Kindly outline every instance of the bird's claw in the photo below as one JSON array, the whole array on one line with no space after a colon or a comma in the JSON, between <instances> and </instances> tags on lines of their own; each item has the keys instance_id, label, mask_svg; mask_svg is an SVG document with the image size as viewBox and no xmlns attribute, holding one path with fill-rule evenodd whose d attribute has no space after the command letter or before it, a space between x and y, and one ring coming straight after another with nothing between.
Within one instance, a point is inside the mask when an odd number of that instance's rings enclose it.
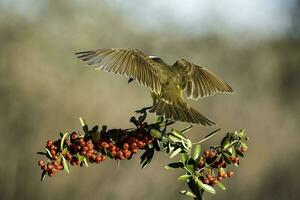
<instances>
[{"instance_id":1,"label":"bird's claw","mask_svg":"<svg viewBox=\"0 0 300 200\"><path fill-rule=\"evenodd\" d=\"M146 111L152 108L152 106L148 107L146 107L139 110L136 110L135 113L140 114L144 114L148 112Z\"/></svg>"}]
</instances>

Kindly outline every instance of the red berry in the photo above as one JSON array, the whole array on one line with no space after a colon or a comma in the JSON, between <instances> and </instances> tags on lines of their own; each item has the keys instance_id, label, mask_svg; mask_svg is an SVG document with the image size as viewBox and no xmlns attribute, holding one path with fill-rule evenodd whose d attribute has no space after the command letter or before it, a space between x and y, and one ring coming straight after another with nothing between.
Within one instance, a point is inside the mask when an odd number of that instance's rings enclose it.
<instances>
[{"instance_id":1,"label":"red berry","mask_svg":"<svg viewBox=\"0 0 300 200\"><path fill-rule=\"evenodd\" d=\"M124 160L125 158L123 155L119 157L120 160Z\"/></svg>"},{"instance_id":2,"label":"red berry","mask_svg":"<svg viewBox=\"0 0 300 200\"><path fill-rule=\"evenodd\" d=\"M246 152L247 151L247 147L242 147L241 150L242 152Z\"/></svg>"},{"instance_id":3,"label":"red berry","mask_svg":"<svg viewBox=\"0 0 300 200\"><path fill-rule=\"evenodd\" d=\"M217 154L213 151L210 151L209 156L211 158L215 157L216 155Z\"/></svg>"},{"instance_id":4,"label":"red berry","mask_svg":"<svg viewBox=\"0 0 300 200\"><path fill-rule=\"evenodd\" d=\"M96 163L100 163L102 160L101 156L99 155L97 156L96 157Z\"/></svg>"},{"instance_id":5,"label":"red berry","mask_svg":"<svg viewBox=\"0 0 300 200\"><path fill-rule=\"evenodd\" d=\"M45 162L43 160L39 160L38 163L39 166L41 167L45 166Z\"/></svg>"},{"instance_id":6,"label":"red berry","mask_svg":"<svg viewBox=\"0 0 300 200\"><path fill-rule=\"evenodd\" d=\"M230 177L231 177L235 174L231 171L229 172L227 172L227 176Z\"/></svg>"},{"instance_id":7,"label":"red berry","mask_svg":"<svg viewBox=\"0 0 300 200\"><path fill-rule=\"evenodd\" d=\"M210 183L208 179L206 178L204 178L203 183L205 184L209 184Z\"/></svg>"},{"instance_id":8,"label":"red berry","mask_svg":"<svg viewBox=\"0 0 300 200\"><path fill-rule=\"evenodd\" d=\"M49 171L48 174L51 178L52 177L55 175L54 171Z\"/></svg>"},{"instance_id":9,"label":"red berry","mask_svg":"<svg viewBox=\"0 0 300 200\"><path fill-rule=\"evenodd\" d=\"M138 153L138 149L136 148L132 150L133 155L134 154Z\"/></svg>"},{"instance_id":10,"label":"red berry","mask_svg":"<svg viewBox=\"0 0 300 200\"><path fill-rule=\"evenodd\" d=\"M107 149L109 146L110 145L106 142L102 142L101 145L104 149Z\"/></svg>"},{"instance_id":11,"label":"red berry","mask_svg":"<svg viewBox=\"0 0 300 200\"><path fill-rule=\"evenodd\" d=\"M53 143L53 141L52 140L48 140L47 143L47 147L50 147Z\"/></svg>"},{"instance_id":12,"label":"red berry","mask_svg":"<svg viewBox=\"0 0 300 200\"><path fill-rule=\"evenodd\" d=\"M90 149L86 146L84 146L83 149L83 151L88 151Z\"/></svg>"},{"instance_id":13,"label":"red berry","mask_svg":"<svg viewBox=\"0 0 300 200\"><path fill-rule=\"evenodd\" d=\"M78 137L77 133L75 132L74 131L71 135L71 139L74 140L76 140Z\"/></svg>"},{"instance_id":14,"label":"red berry","mask_svg":"<svg viewBox=\"0 0 300 200\"><path fill-rule=\"evenodd\" d=\"M49 148L51 149L49 150L54 150L55 149L55 145L53 143Z\"/></svg>"},{"instance_id":15,"label":"red berry","mask_svg":"<svg viewBox=\"0 0 300 200\"><path fill-rule=\"evenodd\" d=\"M207 150L205 150L204 153L205 158L208 158L210 154L211 153Z\"/></svg>"},{"instance_id":16,"label":"red berry","mask_svg":"<svg viewBox=\"0 0 300 200\"><path fill-rule=\"evenodd\" d=\"M53 149L51 149L50 152L52 156L56 155L56 151Z\"/></svg>"},{"instance_id":17,"label":"red berry","mask_svg":"<svg viewBox=\"0 0 300 200\"><path fill-rule=\"evenodd\" d=\"M218 180L216 178L212 181L212 185L213 183L214 185L218 183Z\"/></svg>"},{"instance_id":18,"label":"red berry","mask_svg":"<svg viewBox=\"0 0 300 200\"><path fill-rule=\"evenodd\" d=\"M56 155L53 155L53 160L58 160L60 158Z\"/></svg>"},{"instance_id":19,"label":"red berry","mask_svg":"<svg viewBox=\"0 0 300 200\"><path fill-rule=\"evenodd\" d=\"M50 170L51 170L55 167L50 163L47 164L47 169Z\"/></svg>"},{"instance_id":20,"label":"red berry","mask_svg":"<svg viewBox=\"0 0 300 200\"><path fill-rule=\"evenodd\" d=\"M124 154L125 158L129 158L131 156L131 152L132 151L126 150Z\"/></svg>"},{"instance_id":21,"label":"red berry","mask_svg":"<svg viewBox=\"0 0 300 200\"><path fill-rule=\"evenodd\" d=\"M127 150L129 148L129 144L128 143L124 143L123 148L123 149Z\"/></svg>"},{"instance_id":22,"label":"red berry","mask_svg":"<svg viewBox=\"0 0 300 200\"><path fill-rule=\"evenodd\" d=\"M102 162L103 161L107 160L106 159L106 156L105 155L101 155Z\"/></svg>"},{"instance_id":23,"label":"red berry","mask_svg":"<svg viewBox=\"0 0 300 200\"><path fill-rule=\"evenodd\" d=\"M139 148L143 148L146 144L142 141L138 141L138 142L137 144Z\"/></svg>"},{"instance_id":24,"label":"red berry","mask_svg":"<svg viewBox=\"0 0 300 200\"><path fill-rule=\"evenodd\" d=\"M118 157L119 157L123 156L123 152L122 151L118 151L117 153Z\"/></svg>"},{"instance_id":25,"label":"red berry","mask_svg":"<svg viewBox=\"0 0 300 200\"><path fill-rule=\"evenodd\" d=\"M136 145L138 144L134 142L134 143L131 144L131 149L135 149L139 146Z\"/></svg>"},{"instance_id":26,"label":"red berry","mask_svg":"<svg viewBox=\"0 0 300 200\"><path fill-rule=\"evenodd\" d=\"M113 157L116 156L117 152L114 150L112 151L111 152L111 153Z\"/></svg>"}]
</instances>

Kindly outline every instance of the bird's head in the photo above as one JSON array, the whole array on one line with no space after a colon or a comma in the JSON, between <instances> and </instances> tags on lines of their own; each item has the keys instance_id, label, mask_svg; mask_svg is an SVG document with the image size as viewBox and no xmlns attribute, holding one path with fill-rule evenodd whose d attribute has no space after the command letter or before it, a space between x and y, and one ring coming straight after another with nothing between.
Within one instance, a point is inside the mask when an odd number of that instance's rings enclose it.
<instances>
[{"instance_id":1,"label":"bird's head","mask_svg":"<svg viewBox=\"0 0 300 200\"><path fill-rule=\"evenodd\" d=\"M162 65L166 65L168 64L164 62L160 57L156 56L149 56L149 58L150 58L157 63L164 64Z\"/></svg>"}]
</instances>

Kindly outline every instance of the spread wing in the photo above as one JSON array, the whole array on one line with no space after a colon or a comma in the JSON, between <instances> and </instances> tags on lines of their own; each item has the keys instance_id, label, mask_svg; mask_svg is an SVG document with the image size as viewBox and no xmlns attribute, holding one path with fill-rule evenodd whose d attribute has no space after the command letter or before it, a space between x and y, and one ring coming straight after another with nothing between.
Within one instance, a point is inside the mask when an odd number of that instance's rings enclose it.
<instances>
[{"instance_id":1,"label":"spread wing","mask_svg":"<svg viewBox=\"0 0 300 200\"><path fill-rule=\"evenodd\" d=\"M107 72L112 72L116 74L123 75L127 77L130 77L136 80L140 83L145 85L149 88L156 93L160 93L161 89L159 78L159 70L155 64L152 59L147 56L140 51L135 49L119 48L115 49L112 48L108 49L104 49L89 51L75 53L76 57L85 62L89 66L94 66L97 70L101 69Z\"/></svg>"},{"instance_id":2,"label":"spread wing","mask_svg":"<svg viewBox=\"0 0 300 200\"><path fill-rule=\"evenodd\" d=\"M233 89L218 76L212 72L205 68L198 66L183 59L181 59L177 61L176 62L173 66L174 67L181 72L182 76L182 83L181 88L185 90L186 93L189 98L197 99L200 97L205 97L211 95L213 95L219 92L222 93L232 93Z\"/></svg>"}]
</instances>

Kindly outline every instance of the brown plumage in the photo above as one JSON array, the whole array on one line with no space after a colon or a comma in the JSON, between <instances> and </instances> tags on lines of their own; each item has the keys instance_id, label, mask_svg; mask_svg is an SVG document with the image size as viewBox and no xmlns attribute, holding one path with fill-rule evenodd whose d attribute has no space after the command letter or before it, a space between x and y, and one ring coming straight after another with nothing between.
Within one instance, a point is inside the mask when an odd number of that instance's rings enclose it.
<instances>
[{"instance_id":1,"label":"brown plumage","mask_svg":"<svg viewBox=\"0 0 300 200\"><path fill-rule=\"evenodd\" d=\"M215 123L205 117L196 110L188 105L184 99L183 92L185 92L188 98L197 99L200 97L204 97L218 93L229 93L233 92L232 88L219 77L205 68L198 66L183 59L178 60L171 67L158 57L148 56L136 49L119 48L115 49L103 49L92 51L88 51L76 53L77 58L83 61L89 66L93 66L97 69L101 69L108 72L111 72L131 78L146 86L150 89L153 100L153 106L149 112L154 112L158 115L162 115L169 119L192 123L212 126Z\"/></svg>"}]
</instances>

